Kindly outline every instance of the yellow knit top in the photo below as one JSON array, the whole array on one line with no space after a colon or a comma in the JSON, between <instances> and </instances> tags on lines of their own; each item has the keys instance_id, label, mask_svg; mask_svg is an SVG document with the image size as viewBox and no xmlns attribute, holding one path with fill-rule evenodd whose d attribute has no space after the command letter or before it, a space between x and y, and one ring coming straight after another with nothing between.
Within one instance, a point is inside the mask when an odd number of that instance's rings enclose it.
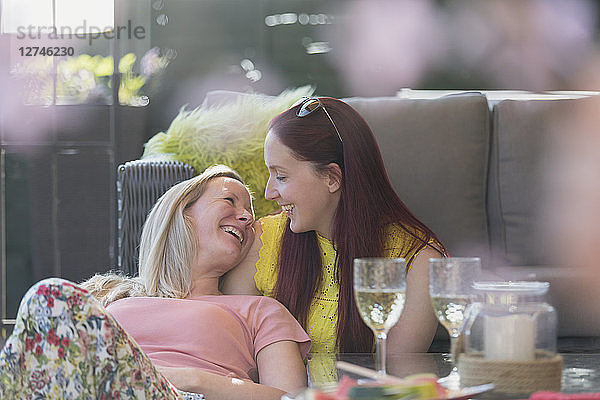
<instances>
[{"instance_id":1,"label":"yellow knit top","mask_svg":"<svg viewBox=\"0 0 600 400\"><path fill-rule=\"evenodd\" d=\"M339 288L335 278L334 264L336 254L332 242L317 233L318 242L323 253L323 277L321 287L317 292L308 314L306 330L312 341L311 353L329 353L336 352L336 331ZM259 252L259 260L256 265L257 272L254 277L257 289L264 295L272 297L278 274L279 262L279 254L282 237L286 227L287 217L284 213L268 216L260 218L262 230L261 238L262 246ZM384 255L388 257L403 257L408 260L417 254L413 251L407 254L400 254L403 243L409 238L409 234L395 227L390 229Z\"/></svg>"}]
</instances>

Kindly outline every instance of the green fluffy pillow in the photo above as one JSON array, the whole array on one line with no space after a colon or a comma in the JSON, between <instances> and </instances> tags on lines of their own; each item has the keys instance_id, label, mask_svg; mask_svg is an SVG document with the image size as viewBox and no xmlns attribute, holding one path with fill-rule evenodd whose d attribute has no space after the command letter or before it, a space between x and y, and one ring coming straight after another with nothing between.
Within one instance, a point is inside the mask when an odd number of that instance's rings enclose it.
<instances>
[{"instance_id":1,"label":"green fluffy pillow","mask_svg":"<svg viewBox=\"0 0 600 400\"><path fill-rule=\"evenodd\" d=\"M265 215L278 209L277 203L264 199L264 193L268 176L263 157L263 144L268 124L272 118L287 109L302 97L312 95L314 89L309 86L284 91L278 96L267 96L259 94L237 94L231 102L201 106L190 111L182 108L166 132L161 132L152 137L146 144L142 159L153 158L175 160L191 165L198 174L213 164L225 164L239 172L255 196L254 206L257 218Z\"/></svg>"}]
</instances>

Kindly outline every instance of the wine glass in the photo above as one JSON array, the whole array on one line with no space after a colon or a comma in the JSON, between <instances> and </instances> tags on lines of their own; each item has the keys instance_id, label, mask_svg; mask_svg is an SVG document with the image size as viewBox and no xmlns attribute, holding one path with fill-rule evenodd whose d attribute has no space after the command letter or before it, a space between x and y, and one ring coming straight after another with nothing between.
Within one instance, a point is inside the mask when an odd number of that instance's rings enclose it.
<instances>
[{"instance_id":1,"label":"wine glass","mask_svg":"<svg viewBox=\"0 0 600 400\"><path fill-rule=\"evenodd\" d=\"M446 258L433 258L429 259L430 267L430 280L429 284L432 303L434 311L439 321L448 331L451 343L450 357L452 364L452 370L449 376L445 379L450 385L458 387L459 377L456 367L454 358L457 340L460 335L465 319L467 307L473 299L474 294L473 283L478 279L481 272L481 262L479 257L448 257Z\"/></svg>"},{"instance_id":2,"label":"wine glass","mask_svg":"<svg viewBox=\"0 0 600 400\"><path fill-rule=\"evenodd\" d=\"M364 321L374 333L376 342L376 367L378 374L386 375L386 344L387 334L391 327L396 324L404 308L406 289L406 261L402 258L356 258L354 262L354 295L360 315Z\"/></svg>"}]
</instances>

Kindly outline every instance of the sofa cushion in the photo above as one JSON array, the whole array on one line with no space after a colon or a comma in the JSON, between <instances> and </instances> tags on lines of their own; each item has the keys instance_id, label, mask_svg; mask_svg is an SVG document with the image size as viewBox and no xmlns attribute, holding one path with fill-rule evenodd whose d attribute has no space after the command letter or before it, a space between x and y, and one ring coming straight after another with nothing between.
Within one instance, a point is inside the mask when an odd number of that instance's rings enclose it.
<instances>
[{"instance_id":1,"label":"sofa cushion","mask_svg":"<svg viewBox=\"0 0 600 400\"><path fill-rule=\"evenodd\" d=\"M488 212L493 261L494 265L523 266L553 265L551 243L548 239L545 220L548 174L556 144L556 134L570 134L559 130L563 119L585 105L588 99L564 99L560 100L504 100L494 105L493 114L492 142L489 175Z\"/></svg>"},{"instance_id":2,"label":"sofa cushion","mask_svg":"<svg viewBox=\"0 0 600 400\"><path fill-rule=\"evenodd\" d=\"M485 199L489 141L489 110L486 97L478 93L466 93L433 99L411 99L395 97L367 98L350 98L344 99L362 115L370 126L379 144L389 177L397 193L413 213L437 233L452 255L488 257L488 234Z\"/></svg>"}]
</instances>

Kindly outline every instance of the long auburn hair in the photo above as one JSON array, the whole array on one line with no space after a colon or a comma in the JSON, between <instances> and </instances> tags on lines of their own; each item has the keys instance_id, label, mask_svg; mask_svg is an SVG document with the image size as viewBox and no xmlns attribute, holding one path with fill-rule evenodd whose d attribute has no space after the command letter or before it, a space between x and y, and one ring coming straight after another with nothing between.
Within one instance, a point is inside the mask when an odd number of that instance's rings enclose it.
<instances>
[{"instance_id":1,"label":"long auburn hair","mask_svg":"<svg viewBox=\"0 0 600 400\"><path fill-rule=\"evenodd\" d=\"M339 290L337 333L337 345L341 352L371 352L373 345L373 333L362 320L357 310L353 293L353 259L360 257L383 256L387 230L392 225L407 232L410 238L401 250L401 254L414 254L433 240L437 249L446 255L446 250L435 234L411 213L395 192L388 178L380 152L374 136L367 123L351 106L337 99L320 97L321 103L329 113L343 140L343 144L326 113L319 109L302 118L296 116L298 105L278 115L270 122L269 131L276 135L298 160L311 161L317 174L327 173L329 163L336 163L342 171L341 196L333 218L332 241L336 250L335 274ZM322 280L322 260L317 237L315 231L292 233L288 220L280 251L280 266L274 292L276 299L286 306L305 328L310 306ZM414 256L407 258L407 265L411 266Z\"/></svg>"}]
</instances>

